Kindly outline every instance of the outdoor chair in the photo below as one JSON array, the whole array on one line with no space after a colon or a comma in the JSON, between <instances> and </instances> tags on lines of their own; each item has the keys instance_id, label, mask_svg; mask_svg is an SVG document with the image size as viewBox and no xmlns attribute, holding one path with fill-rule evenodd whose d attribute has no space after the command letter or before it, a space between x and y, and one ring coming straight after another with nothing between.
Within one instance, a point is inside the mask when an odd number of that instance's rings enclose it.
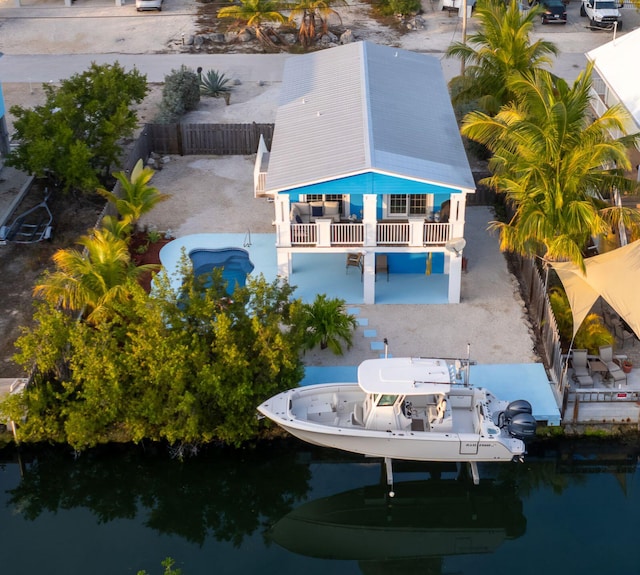
<instances>
[{"instance_id":1,"label":"outdoor chair","mask_svg":"<svg viewBox=\"0 0 640 575\"><path fill-rule=\"evenodd\" d=\"M350 267L357 267L360 271L361 277L363 272L363 253L348 253L346 260L346 273L348 273Z\"/></svg>"},{"instance_id":2,"label":"outdoor chair","mask_svg":"<svg viewBox=\"0 0 640 575\"><path fill-rule=\"evenodd\" d=\"M587 354L587 349L573 349L571 358L572 359L573 379L578 383L580 387L593 387L594 382L590 372Z\"/></svg>"},{"instance_id":3,"label":"outdoor chair","mask_svg":"<svg viewBox=\"0 0 640 575\"><path fill-rule=\"evenodd\" d=\"M378 273L386 273L388 283L389 279L389 272L387 256L386 254L377 254L375 261L375 266L376 280Z\"/></svg>"},{"instance_id":4,"label":"outdoor chair","mask_svg":"<svg viewBox=\"0 0 640 575\"><path fill-rule=\"evenodd\" d=\"M605 378L613 380L613 383L623 382L626 384L627 380L627 376L614 358L613 353L613 347L609 345L610 346L599 346L599 358L606 367L607 371Z\"/></svg>"},{"instance_id":5,"label":"outdoor chair","mask_svg":"<svg viewBox=\"0 0 640 575\"><path fill-rule=\"evenodd\" d=\"M619 339L624 349L627 341L631 341L633 347L635 344L635 334L627 330L619 319L618 321L614 321L613 326L615 336Z\"/></svg>"}]
</instances>

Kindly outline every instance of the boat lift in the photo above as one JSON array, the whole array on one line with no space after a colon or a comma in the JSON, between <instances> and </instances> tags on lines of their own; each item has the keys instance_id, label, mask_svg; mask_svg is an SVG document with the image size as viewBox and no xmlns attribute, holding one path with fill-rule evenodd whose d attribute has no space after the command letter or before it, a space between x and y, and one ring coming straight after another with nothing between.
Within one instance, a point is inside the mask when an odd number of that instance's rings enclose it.
<instances>
[{"instance_id":1,"label":"boat lift","mask_svg":"<svg viewBox=\"0 0 640 575\"><path fill-rule=\"evenodd\" d=\"M384 461L386 481L389 489L389 497L395 497L394 486L392 458L385 457ZM467 461L474 485L479 485L480 481L480 477L476 461Z\"/></svg>"},{"instance_id":2,"label":"boat lift","mask_svg":"<svg viewBox=\"0 0 640 575\"><path fill-rule=\"evenodd\" d=\"M37 205L21 214L9 225L4 225L0 227L0 245L6 245L6 243L12 243L29 244L51 239L53 228L53 217L48 205L48 201L50 193L46 187L44 199Z\"/></svg>"}]
</instances>

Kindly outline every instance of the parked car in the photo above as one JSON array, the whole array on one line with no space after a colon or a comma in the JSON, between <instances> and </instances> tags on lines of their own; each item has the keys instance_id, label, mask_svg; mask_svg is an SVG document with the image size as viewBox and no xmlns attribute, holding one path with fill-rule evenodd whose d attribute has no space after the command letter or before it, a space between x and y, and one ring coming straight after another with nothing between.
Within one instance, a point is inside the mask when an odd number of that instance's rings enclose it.
<instances>
[{"instance_id":1,"label":"parked car","mask_svg":"<svg viewBox=\"0 0 640 575\"><path fill-rule=\"evenodd\" d=\"M136 11L151 10L155 10L162 11L162 6L163 0L136 0Z\"/></svg>"},{"instance_id":2,"label":"parked car","mask_svg":"<svg viewBox=\"0 0 640 575\"><path fill-rule=\"evenodd\" d=\"M541 0L540 4L544 10L542 14L542 23L545 24L554 23L567 24L567 17L566 6L562 0Z\"/></svg>"}]
</instances>

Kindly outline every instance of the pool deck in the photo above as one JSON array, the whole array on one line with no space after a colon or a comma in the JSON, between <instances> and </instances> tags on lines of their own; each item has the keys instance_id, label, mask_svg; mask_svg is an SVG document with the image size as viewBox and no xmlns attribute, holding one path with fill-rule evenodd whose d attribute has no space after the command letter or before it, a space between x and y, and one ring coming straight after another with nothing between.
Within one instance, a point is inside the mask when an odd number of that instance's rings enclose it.
<instances>
[{"instance_id":1,"label":"pool deck","mask_svg":"<svg viewBox=\"0 0 640 575\"><path fill-rule=\"evenodd\" d=\"M294 255L293 270L290 281L296 288L294 295L306 303L311 303L320 292L330 297L343 299L348 304L363 305L363 289L360 274L354 269L346 270L344 254L312 254L303 253ZM251 234L250 241L246 234L222 233L208 233L183 236L164 246L160 253L161 262L172 278L172 285L177 288L181 282L179 276L175 275L183 248L187 254L194 249L242 248L248 251L250 259L255 267L251 275L256 276L262 275L269 283L277 278L277 265L275 245L275 234ZM391 274L388 281L381 276L376 284L376 304L448 304L448 276L441 274Z\"/></svg>"}]
</instances>

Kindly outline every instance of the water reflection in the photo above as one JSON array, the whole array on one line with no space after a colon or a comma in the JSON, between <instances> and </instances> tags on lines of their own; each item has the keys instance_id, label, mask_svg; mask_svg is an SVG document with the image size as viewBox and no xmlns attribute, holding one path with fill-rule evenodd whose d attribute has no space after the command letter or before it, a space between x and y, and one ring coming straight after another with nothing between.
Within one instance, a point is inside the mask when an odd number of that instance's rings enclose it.
<instances>
[{"instance_id":1,"label":"water reflection","mask_svg":"<svg viewBox=\"0 0 640 575\"><path fill-rule=\"evenodd\" d=\"M154 453L145 453L135 449L96 449L75 459L62 450L49 450L38 453L23 466L22 480L17 487L8 491L8 505L19 511L23 518L34 521L44 512L84 508L90 510L100 524L120 519L132 519L143 516L145 526L162 534L179 536L192 543L203 544L208 537L240 545L245 537L261 530L287 512L307 494L311 474L307 464L302 462L295 452L279 449L276 454L269 448L256 451L219 450L179 461Z\"/></svg>"},{"instance_id":2,"label":"water reflection","mask_svg":"<svg viewBox=\"0 0 640 575\"><path fill-rule=\"evenodd\" d=\"M434 466L396 466L396 499L388 500L380 461L290 442L279 442L253 450L207 450L182 462L170 459L164 449L102 449L88 452L76 459L67 451L47 449L36 453L24 451L22 475L14 455L0 460L0 554L4 574L27 575L43 572L77 574L91 570L92 575L136 574L141 568L157 574L161 559L171 555L185 575L216 573L300 575L409 574L456 574L501 573L506 565L517 565L519 575L566 572L592 575L638 572L636 555L619 551L637 546L637 511L640 507L639 446L601 441L593 445L561 441L532 452L524 464L481 465L481 485L475 486L453 469Z\"/></svg>"},{"instance_id":3,"label":"water reflection","mask_svg":"<svg viewBox=\"0 0 640 575\"><path fill-rule=\"evenodd\" d=\"M386 486L373 485L314 500L301 505L278 521L269 532L271 539L281 546L298 554L325 559L358 560L362 573L439 573L443 557L448 556L494 552L505 540L522 536L526 530L526 519L523 514L521 501L517 495L513 484L489 481L473 486L468 480L454 479L429 479L423 481L396 483L397 498L386 497Z\"/></svg>"}]
</instances>

